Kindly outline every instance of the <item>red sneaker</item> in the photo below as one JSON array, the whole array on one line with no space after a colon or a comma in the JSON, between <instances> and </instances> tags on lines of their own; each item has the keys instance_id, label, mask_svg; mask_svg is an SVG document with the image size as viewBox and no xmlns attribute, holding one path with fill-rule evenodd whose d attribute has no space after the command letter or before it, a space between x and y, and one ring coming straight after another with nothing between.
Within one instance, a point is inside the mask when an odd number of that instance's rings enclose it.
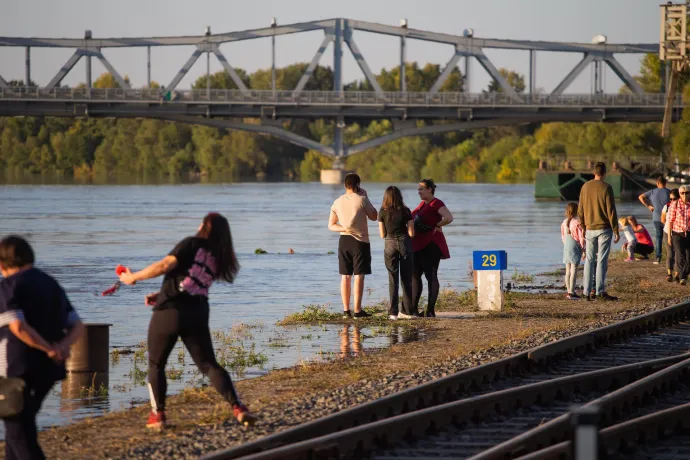
<instances>
[{"instance_id":1,"label":"red sneaker","mask_svg":"<svg viewBox=\"0 0 690 460\"><path fill-rule=\"evenodd\" d=\"M235 417L239 423L245 426L249 426L254 424L258 418L255 415L251 414L246 406L240 403L241 404L233 404L233 412Z\"/></svg>"},{"instance_id":2,"label":"red sneaker","mask_svg":"<svg viewBox=\"0 0 690 460\"><path fill-rule=\"evenodd\" d=\"M155 430L160 430L164 428L166 424L166 419L164 411L159 411L157 412L151 411L146 426L147 428Z\"/></svg>"}]
</instances>

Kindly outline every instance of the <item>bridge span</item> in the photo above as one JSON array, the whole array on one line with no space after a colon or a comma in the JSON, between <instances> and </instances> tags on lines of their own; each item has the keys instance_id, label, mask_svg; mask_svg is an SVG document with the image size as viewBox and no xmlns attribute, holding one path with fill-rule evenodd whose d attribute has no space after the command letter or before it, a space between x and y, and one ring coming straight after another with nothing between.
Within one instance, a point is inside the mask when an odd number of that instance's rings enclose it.
<instances>
[{"instance_id":1,"label":"bridge span","mask_svg":"<svg viewBox=\"0 0 690 460\"><path fill-rule=\"evenodd\" d=\"M0 75L0 116L146 117L269 134L338 158L402 137L499 125L553 121L623 121L646 122L663 120L665 94L647 94L616 58L616 54L658 53L659 43L611 44L603 36L594 43L576 43L478 38L468 28L462 36L408 28L406 22L399 27L342 18L331 19L217 34L207 33L201 36L120 38L94 38L89 30L82 38L0 37L0 47L25 47L25 86L12 86ZM450 45L453 49L448 62L427 93L408 92L403 70L398 92L384 92L354 39L357 31L400 37L400 69L405 70L407 40L418 40ZM275 81L275 41L278 36L321 30L324 34L323 41L294 89L278 92ZM273 58L271 91L256 91L247 87L221 50L221 44L261 38L271 38ZM550 94L538 94L536 88L536 56L540 51L576 53L582 57ZM164 89L150 89L151 49L157 46L195 46L193 53ZM530 61L527 94L518 94L485 54L484 49L528 50ZM133 89L106 57L103 51L112 48L136 48L147 47L148 89ZM206 74L210 75L210 56L215 55L238 89L234 90L210 89L210 77L206 90L177 90L179 84L202 54L206 56ZM73 48L75 52L44 87L31 87L31 48L45 48ZM334 146L327 146L292 133L283 127L285 120L296 118L310 119L323 118L335 120ZM343 129L347 123L374 119L392 119L395 128L393 133L355 146L344 146ZM305 87L329 45L333 48L333 91L304 91ZM348 47L373 92L344 91L342 76L342 57ZM497 84L500 93L469 94L472 61L477 61ZM119 86L115 89L92 89L91 61L94 57L100 60ZM573 81L591 64L594 68L594 86L591 94L580 95L563 94ZM59 85L81 58L86 60L86 88L66 88ZM601 85L604 66L608 66L628 88L629 94L604 94ZM464 94L439 91L462 59L464 63ZM243 123L242 118L259 118L260 124Z\"/></svg>"}]
</instances>

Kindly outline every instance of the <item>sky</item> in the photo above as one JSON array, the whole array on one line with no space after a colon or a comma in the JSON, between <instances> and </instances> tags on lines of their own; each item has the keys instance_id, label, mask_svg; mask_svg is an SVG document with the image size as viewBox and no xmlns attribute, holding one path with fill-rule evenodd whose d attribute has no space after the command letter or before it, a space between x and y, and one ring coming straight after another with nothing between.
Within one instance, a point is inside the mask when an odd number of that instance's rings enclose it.
<instances>
[{"instance_id":1,"label":"sky","mask_svg":"<svg viewBox=\"0 0 690 460\"><path fill-rule=\"evenodd\" d=\"M116 2L97 0L8 0L0 15L0 36L23 37L82 38L86 29L92 30L93 38L202 35L208 25L214 34L269 26L273 16L280 25L339 17L396 25L405 17L411 28L461 35L464 29L473 28L475 37L489 38L584 42L589 43L594 35L606 34L609 43L658 43L660 22L659 0L311 0L120 0ZM354 31L354 38L373 72L399 65L399 38ZM251 71L271 66L271 40L267 38L221 45L221 49L232 66ZM536 86L546 91L552 91L583 56L578 53L538 52L537 57ZM311 60L323 38L323 31L277 37L276 58L278 67ZM160 47L152 49L152 79L167 86L194 50L194 47ZM146 48L128 49L104 49L105 56L123 76L128 75L134 87L146 85ZM75 50L67 49L31 48L32 78L41 86L45 86ZM453 54L453 46L408 40L406 60L445 65ZM525 51L489 50L484 51L497 68L504 67L522 73L528 83L529 53ZM0 74L7 80L24 78L24 48L0 47ZM490 81L488 74L474 60L470 74L471 92L480 92ZM365 78L345 46L343 77L344 82ZM587 68L565 93L591 93L593 70ZM195 79L206 72L206 59L200 58L177 88L188 89ZM86 80L83 58L64 80L62 84L75 85ZM633 75L638 73L641 55L617 55L618 60ZM622 84L609 68L605 75L604 90L611 93L617 92ZM106 69L94 58L92 66L94 79ZM319 63L332 66L332 44ZM211 72L221 71L221 64L211 56Z\"/></svg>"}]
</instances>

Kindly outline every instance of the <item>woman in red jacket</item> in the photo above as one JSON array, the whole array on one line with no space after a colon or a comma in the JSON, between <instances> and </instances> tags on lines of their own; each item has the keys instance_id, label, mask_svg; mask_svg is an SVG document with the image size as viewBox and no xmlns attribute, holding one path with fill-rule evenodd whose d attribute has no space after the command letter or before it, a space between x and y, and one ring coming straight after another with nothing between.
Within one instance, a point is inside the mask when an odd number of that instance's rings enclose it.
<instances>
[{"instance_id":1,"label":"woman in red jacket","mask_svg":"<svg viewBox=\"0 0 690 460\"><path fill-rule=\"evenodd\" d=\"M422 315L428 317L435 317L435 305L439 294L440 286L438 279L438 268L441 260L450 258L449 250L445 237L441 228L453 222L453 216L442 201L434 196L436 187L433 179L422 179L418 185L418 193L422 201L412 213L415 225L415 235L412 239L412 246L414 253L414 271L412 287L414 303L413 313L417 311L422 292L422 274L426 278L429 290L427 310Z\"/></svg>"}]
</instances>

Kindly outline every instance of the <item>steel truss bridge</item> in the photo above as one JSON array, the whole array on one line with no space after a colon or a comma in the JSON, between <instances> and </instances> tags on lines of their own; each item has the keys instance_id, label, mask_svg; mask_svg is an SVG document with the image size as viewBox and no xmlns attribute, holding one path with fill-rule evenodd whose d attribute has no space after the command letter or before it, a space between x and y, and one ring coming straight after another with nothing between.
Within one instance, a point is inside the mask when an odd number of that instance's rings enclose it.
<instances>
[{"instance_id":1,"label":"steel truss bridge","mask_svg":"<svg viewBox=\"0 0 690 460\"><path fill-rule=\"evenodd\" d=\"M632 121L639 122L662 121L666 94L646 94L614 55L658 53L660 44L601 44L490 39L446 34L348 19L332 19L219 34L197 36L93 39L89 30L83 39L0 37L0 47L25 47L25 86L11 86L0 75L0 116L144 117L268 134L339 159L402 137L504 125L554 121ZM164 89L133 89L108 60L103 51L108 48L147 48L148 83L150 88L151 47L195 45L194 52ZM272 90L258 91L248 89L219 47L223 43L271 37L273 45ZM277 36L321 30L324 34L323 40L294 90L277 92L275 85L275 40ZM400 92L383 92L354 39L355 30L400 37ZM405 79L406 41L412 39L451 45L454 49L445 68L427 93L408 92ZM536 56L538 51L577 53L583 56L550 94L536 94ZM484 53L485 48L529 51L529 85L527 94L517 94ZM207 77L210 71L210 55L214 55L237 86L238 90L177 90L177 86L202 54L207 56ZM75 48L74 53L45 87L31 87L31 48ZM336 120L334 145L328 146L284 129L285 120L295 118L311 119L324 118ZM373 119L392 119L394 128L392 133L352 146L343 145L343 130L346 123ZM305 87L327 48L333 44L333 91L304 91ZM343 91L342 60L344 47L348 47L373 91ZM499 93L472 94L468 92L471 60L476 60L501 88ZM565 91L590 63L594 66L594 92L586 95L564 95ZM121 87L116 89L92 89L91 60L96 57ZM603 65L608 65L630 90L630 94L602 94ZM86 60L86 87L73 89L60 87L62 81L82 57ZM438 91L463 58L466 93L451 93ZM243 123L241 118L259 118L259 124Z\"/></svg>"}]
</instances>

